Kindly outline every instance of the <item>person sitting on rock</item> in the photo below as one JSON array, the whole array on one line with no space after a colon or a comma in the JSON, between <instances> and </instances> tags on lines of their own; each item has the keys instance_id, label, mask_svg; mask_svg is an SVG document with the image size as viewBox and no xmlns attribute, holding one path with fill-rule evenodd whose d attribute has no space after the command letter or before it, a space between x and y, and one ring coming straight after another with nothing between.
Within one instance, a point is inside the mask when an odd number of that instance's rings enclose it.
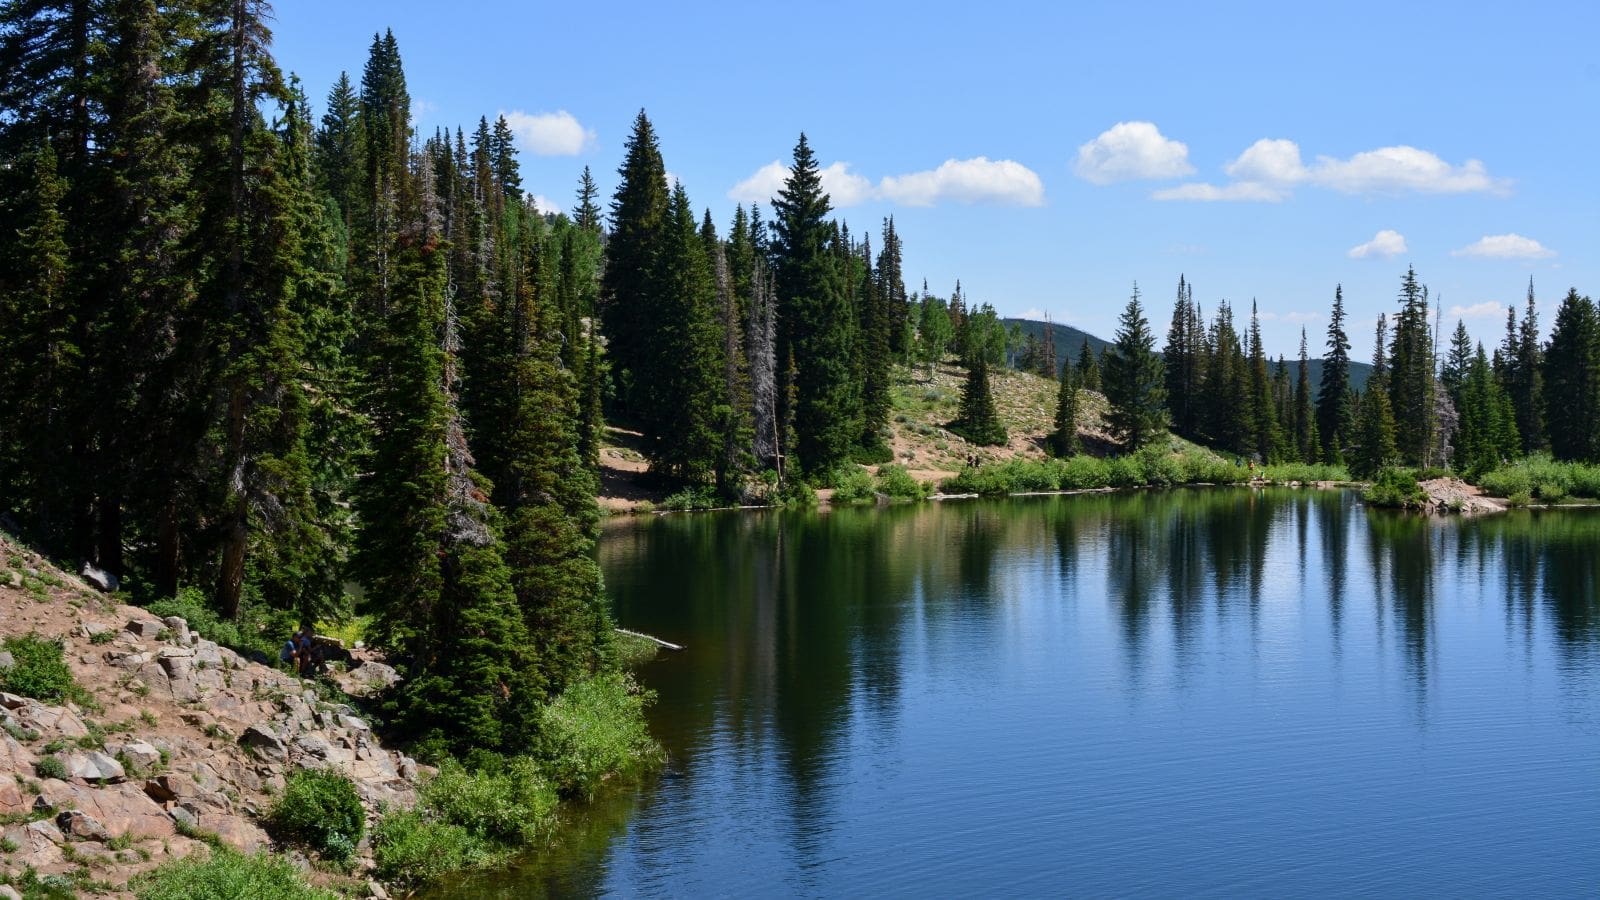
<instances>
[{"instance_id":1,"label":"person sitting on rock","mask_svg":"<svg viewBox=\"0 0 1600 900\"><path fill-rule=\"evenodd\" d=\"M309 674L314 670L313 648L313 638L314 630L312 625L306 623L295 636L297 671L302 676Z\"/></svg>"}]
</instances>

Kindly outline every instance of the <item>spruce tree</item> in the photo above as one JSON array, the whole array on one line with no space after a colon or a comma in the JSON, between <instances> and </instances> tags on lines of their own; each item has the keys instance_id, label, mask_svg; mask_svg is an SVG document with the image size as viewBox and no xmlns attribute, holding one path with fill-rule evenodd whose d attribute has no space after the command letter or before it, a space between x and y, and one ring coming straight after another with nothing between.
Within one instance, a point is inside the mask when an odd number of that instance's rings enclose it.
<instances>
[{"instance_id":1,"label":"spruce tree","mask_svg":"<svg viewBox=\"0 0 1600 900\"><path fill-rule=\"evenodd\" d=\"M1351 460L1351 472L1359 478L1374 478L1382 469L1398 463L1398 452L1394 441L1395 423L1391 407L1383 381L1371 381L1362 400L1357 432L1356 448Z\"/></svg>"},{"instance_id":2,"label":"spruce tree","mask_svg":"<svg viewBox=\"0 0 1600 900\"><path fill-rule=\"evenodd\" d=\"M1075 378L1081 389L1099 392L1102 388L1100 368L1097 359L1090 346L1087 337L1082 343L1075 366Z\"/></svg>"},{"instance_id":3,"label":"spruce tree","mask_svg":"<svg viewBox=\"0 0 1600 900\"><path fill-rule=\"evenodd\" d=\"M1524 451L1531 453L1545 448L1542 356L1538 338L1538 320L1535 302L1533 282L1530 277L1525 311L1517 330L1510 369L1514 376L1508 388L1516 413L1517 424Z\"/></svg>"},{"instance_id":4,"label":"spruce tree","mask_svg":"<svg viewBox=\"0 0 1600 900\"><path fill-rule=\"evenodd\" d=\"M1593 460L1600 456L1596 441L1600 420L1600 319L1591 300L1571 288L1558 309L1549 344L1543 359L1543 398L1551 452L1558 460Z\"/></svg>"},{"instance_id":5,"label":"spruce tree","mask_svg":"<svg viewBox=\"0 0 1600 900\"><path fill-rule=\"evenodd\" d=\"M1319 459L1320 445L1317 427L1317 417L1313 403L1310 383L1307 335L1303 327L1301 339L1294 399L1295 449L1300 460L1309 463L1315 462Z\"/></svg>"},{"instance_id":6,"label":"spruce tree","mask_svg":"<svg viewBox=\"0 0 1600 900\"><path fill-rule=\"evenodd\" d=\"M717 332L722 342L720 355L722 383L715 414L721 438L720 453L715 468L715 481L720 495L739 500L738 477L753 464L751 448L753 435L752 416L753 404L750 383L750 368L744 348L744 330L741 326L740 309L725 249L712 228L708 212L702 232L710 247L717 308Z\"/></svg>"},{"instance_id":7,"label":"spruce tree","mask_svg":"<svg viewBox=\"0 0 1600 900\"><path fill-rule=\"evenodd\" d=\"M1440 370L1439 383L1459 409L1461 405L1462 389L1467 373L1473 362L1473 345L1463 322L1459 319L1452 335L1450 346Z\"/></svg>"},{"instance_id":8,"label":"spruce tree","mask_svg":"<svg viewBox=\"0 0 1600 900\"><path fill-rule=\"evenodd\" d=\"M999 420L990 388L987 361L979 357L969 363L967 378L963 388L958 418L950 427L971 442L980 445L1003 445L1009 440L1006 430Z\"/></svg>"},{"instance_id":9,"label":"spruce tree","mask_svg":"<svg viewBox=\"0 0 1600 900\"><path fill-rule=\"evenodd\" d=\"M1434 443L1435 385L1435 358L1428 315L1429 305L1427 290L1418 282L1414 269L1409 269L1402 281L1401 307L1394 320L1389 357L1389 378L1386 386L1396 419L1396 442L1402 460L1413 465L1431 464L1430 451Z\"/></svg>"},{"instance_id":10,"label":"spruce tree","mask_svg":"<svg viewBox=\"0 0 1600 900\"><path fill-rule=\"evenodd\" d=\"M790 175L774 203L776 240L774 250L779 309L779 353L793 358L796 367L794 423L800 467L809 474L825 473L846 459L860 432L860 397L852 378L852 316L836 262L828 247L834 230L826 218L830 208L829 196L822 189L820 169L803 133L795 148Z\"/></svg>"},{"instance_id":11,"label":"spruce tree","mask_svg":"<svg viewBox=\"0 0 1600 900\"><path fill-rule=\"evenodd\" d=\"M589 167L586 165L581 177L573 217L574 224L598 238L602 229L601 211L597 204L598 196L598 189L592 177Z\"/></svg>"},{"instance_id":12,"label":"spruce tree","mask_svg":"<svg viewBox=\"0 0 1600 900\"><path fill-rule=\"evenodd\" d=\"M1278 423L1261 335L1256 305L1253 301L1249 334L1248 389L1247 399L1250 434L1250 450L1263 463L1272 462L1278 442Z\"/></svg>"},{"instance_id":13,"label":"spruce tree","mask_svg":"<svg viewBox=\"0 0 1600 900\"><path fill-rule=\"evenodd\" d=\"M1077 453L1080 448L1077 425L1079 403L1078 392L1073 367L1067 364L1060 370L1054 425L1049 441L1050 450L1055 456L1064 458Z\"/></svg>"},{"instance_id":14,"label":"spruce tree","mask_svg":"<svg viewBox=\"0 0 1600 900\"><path fill-rule=\"evenodd\" d=\"M1163 355L1165 364L1167 399L1174 430L1182 436L1193 439L1199 436L1200 391L1203 372L1203 347L1199 346L1202 331L1198 322L1198 313L1192 301L1192 288L1181 274L1173 314Z\"/></svg>"},{"instance_id":15,"label":"spruce tree","mask_svg":"<svg viewBox=\"0 0 1600 900\"><path fill-rule=\"evenodd\" d=\"M1520 440L1516 432L1515 415L1510 400L1493 372L1486 354L1480 342L1463 380L1455 468L1471 477L1493 469L1517 455Z\"/></svg>"},{"instance_id":16,"label":"spruce tree","mask_svg":"<svg viewBox=\"0 0 1600 900\"><path fill-rule=\"evenodd\" d=\"M321 120L321 127L316 136L316 167L319 185L338 206L345 227L349 227L361 179L363 133L358 119L360 102L346 72L342 72L327 98L327 108Z\"/></svg>"},{"instance_id":17,"label":"spruce tree","mask_svg":"<svg viewBox=\"0 0 1600 900\"><path fill-rule=\"evenodd\" d=\"M611 231L606 248L606 260L601 289L601 314L618 388L618 403L632 415L649 414L640 392L646 390L657 374L648 368L647 347L650 332L656 323L658 292L655 280L658 270L655 259L672 230L668 218L669 197L664 165L652 124L641 109L625 147L625 159L618 171L620 180L611 204Z\"/></svg>"},{"instance_id":18,"label":"spruce tree","mask_svg":"<svg viewBox=\"0 0 1600 900\"><path fill-rule=\"evenodd\" d=\"M890 369L892 364L890 312L880 291L883 285L872 269L871 245L863 242L858 259L852 260L852 265L862 276L856 293L858 306L858 341L861 363L861 431L859 445L869 458L880 459L892 456L883 438L883 432L888 425L891 404L890 391Z\"/></svg>"},{"instance_id":19,"label":"spruce tree","mask_svg":"<svg viewBox=\"0 0 1600 900\"><path fill-rule=\"evenodd\" d=\"M1354 438L1353 405L1349 380L1349 340L1344 329L1345 313L1341 286L1337 287L1328 329L1327 350L1324 357L1320 384L1317 399L1317 423L1322 443L1322 460L1336 464L1343 460L1345 451Z\"/></svg>"},{"instance_id":20,"label":"spruce tree","mask_svg":"<svg viewBox=\"0 0 1600 900\"><path fill-rule=\"evenodd\" d=\"M1140 449L1164 431L1167 424L1164 381L1161 358L1154 352L1154 338L1143 312L1136 284L1130 300L1121 316L1115 342L1107 356L1105 368L1102 374L1105 395L1110 407L1106 421L1114 436L1129 450Z\"/></svg>"},{"instance_id":21,"label":"spruce tree","mask_svg":"<svg viewBox=\"0 0 1600 900\"><path fill-rule=\"evenodd\" d=\"M885 326L890 351L896 359L907 360L912 351L910 339L914 332L910 319L911 306L904 282L901 241L895 227L894 219L891 215L883 221L882 244L877 260L877 291L886 319Z\"/></svg>"}]
</instances>

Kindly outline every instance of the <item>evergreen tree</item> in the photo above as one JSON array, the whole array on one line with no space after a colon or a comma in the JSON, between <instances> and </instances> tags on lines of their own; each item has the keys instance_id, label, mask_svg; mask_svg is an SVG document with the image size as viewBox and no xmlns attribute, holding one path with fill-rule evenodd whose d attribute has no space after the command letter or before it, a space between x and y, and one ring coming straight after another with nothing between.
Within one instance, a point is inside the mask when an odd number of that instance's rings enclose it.
<instances>
[{"instance_id":1,"label":"evergreen tree","mask_svg":"<svg viewBox=\"0 0 1600 900\"><path fill-rule=\"evenodd\" d=\"M1322 442L1322 459L1330 463L1337 463L1343 460L1345 450L1352 442L1354 435L1353 405L1349 379L1349 356L1350 344L1344 328L1345 314L1341 286L1337 287L1328 329L1327 350L1323 360L1322 374L1317 399L1317 424Z\"/></svg>"},{"instance_id":2,"label":"evergreen tree","mask_svg":"<svg viewBox=\"0 0 1600 900\"><path fill-rule=\"evenodd\" d=\"M1558 460L1593 460L1600 456L1600 447L1597 443L1597 430L1600 426L1600 319L1591 300L1571 288L1559 307L1543 363L1544 369L1542 398L1546 408L1550 450Z\"/></svg>"},{"instance_id":3,"label":"evergreen tree","mask_svg":"<svg viewBox=\"0 0 1600 900\"><path fill-rule=\"evenodd\" d=\"M1161 358L1154 352L1154 339L1142 309L1136 284L1131 299L1121 316L1115 342L1107 356L1103 379L1106 398L1110 406L1106 421L1113 433L1127 450L1136 450L1146 445L1166 428L1165 392Z\"/></svg>"},{"instance_id":4,"label":"evergreen tree","mask_svg":"<svg viewBox=\"0 0 1600 900\"><path fill-rule=\"evenodd\" d=\"M860 272L861 278L856 294L858 299L858 340L861 363L861 433L858 445L872 458L887 458L893 456L883 438L883 431L887 428L891 406L890 389L890 369L892 364L890 312L881 293L882 283L873 271L870 244L863 243L858 260L852 260L852 267Z\"/></svg>"},{"instance_id":5,"label":"evergreen tree","mask_svg":"<svg viewBox=\"0 0 1600 900\"><path fill-rule=\"evenodd\" d=\"M806 473L826 473L845 460L860 431L860 396L851 378L852 317L836 263L828 248L834 230L826 218L830 208L829 196L822 189L820 170L803 133L795 149L790 175L774 203L776 240L774 250L779 309L779 355L792 356L796 366L794 422L800 465Z\"/></svg>"},{"instance_id":6,"label":"evergreen tree","mask_svg":"<svg viewBox=\"0 0 1600 900\"><path fill-rule=\"evenodd\" d=\"M1428 318L1429 302L1426 288L1418 282L1414 269L1408 269L1400 289L1401 309L1395 318L1392 342L1390 346L1390 375L1386 386L1396 419L1396 443L1402 460L1410 465L1431 465L1430 451L1434 444L1435 384L1435 357Z\"/></svg>"},{"instance_id":7,"label":"evergreen tree","mask_svg":"<svg viewBox=\"0 0 1600 900\"><path fill-rule=\"evenodd\" d=\"M516 156L515 143L508 123L504 116L500 114L495 122L490 142L492 164L497 187L502 195L509 200L518 201L522 198L520 168Z\"/></svg>"},{"instance_id":8,"label":"evergreen tree","mask_svg":"<svg viewBox=\"0 0 1600 900\"><path fill-rule=\"evenodd\" d=\"M1049 442L1051 452L1058 457L1069 457L1080 450L1077 424L1079 401L1073 366L1067 365L1061 368L1053 430Z\"/></svg>"},{"instance_id":9,"label":"evergreen tree","mask_svg":"<svg viewBox=\"0 0 1600 900\"><path fill-rule=\"evenodd\" d=\"M1442 364L1439 379L1440 385L1451 398L1459 410L1461 406L1462 389L1468 371L1473 361L1473 345L1463 322L1459 319L1452 336L1449 349Z\"/></svg>"},{"instance_id":10,"label":"evergreen tree","mask_svg":"<svg viewBox=\"0 0 1600 900\"><path fill-rule=\"evenodd\" d=\"M1181 275L1164 352L1167 398L1174 431L1192 440L1200 435L1200 394L1204 363L1203 332L1192 298L1192 288Z\"/></svg>"},{"instance_id":11,"label":"evergreen tree","mask_svg":"<svg viewBox=\"0 0 1600 900\"><path fill-rule=\"evenodd\" d=\"M1248 367L1249 377L1248 410L1250 433L1250 450L1264 463L1272 461L1278 442L1278 423L1260 331L1256 305L1253 301L1249 338L1249 352Z\"/></svg>"},{"instance_id":12,"label":"evergreen tree","mask_svg":"<svg viewBox=\"0 0 1600 900\"><path fill-rule=\"evenodd\" d=\"M877 259L877 292L886 318L885 327L891 353L897 359L908 360L913 349L910 339L914 332L910 318L911 308L904 281L902 256L903 248L892 216L885 219L882 232L882 246Z\"/></svg>"},{"instance_id":13,"label":"evergreen tree","mask_svg":"<svg viewBox=\"0 0 1600 900\"><path fill-rule=\"evenodd\" d=\"M1388 321L1387 314L1380 314L1376 323L1375 332L1372 371L1369 377L1369 383L1374 380L1384 384L1385 392L1388 388L1387 382L1389 375L1389 367L1387 355L1388 341Z\"/></svg>"},{"instance_id":14,"label":"evergreen tree","mask_svg":"<svg viewBox=\"0 0 1600 900\"><path fill-rule=\"evenodd\" d=\"M649 370L646 355L650 332L657 320L658 285L653 281L659 269L655 260L673 230L668 219L669 198L664 164L652 124L641 109L626 145L625 159L618 171L620 180L611 205L611 231L606 248L606 260L601 289L601 314L618 388L619 403L636 416L649 412L639 392L648 390L657 373Z\"/></svg>"},{"instance_id":15,"label":"evergreen tree","mask_svg":"<svg viewBox=\"0 0 1600 900\"><path fill-rule=\"evenodd\" d=\"M1545 448L1543 385L1543 369L1538 337L1538 321L1532 280L1530 277L1525 312L1516 333L1514 347L1510 347L1509 368L1512 376L1507 388L1516 412L1517 425L1524 451L1531 453Z\"/></svg>"},{"instance_id":16,"label":"evergreen tree","mask_svg":"<svg viewBox=\"0 0 1600 900\"><path fill-rule=\"evenodd\" d=\"M714 411L721 437L721 451L715 470L717 489L722 496L738 499L736 480L739 474L749 469L752 462L752 413L753 403L750 385L750 367L745 353L740 316L740 310L724 246L717 239L707 211L702 233L710 249L717 302L717 331L722 341L720 359L722 367L721 395Z\"/></svg>"},{"instance_id":17,"label":"evergreen tree","mask_svg":"<svg viewBox=\"0 0 1600 900\"><path fill-rule=\"evenodd\" d=\"M987 360L976 358L970 362L960 404L958 419L949 427L971 442L980 445L1003 445L1009 440L1006 430L999 420L989 384Z\"/></svg>"},{"instance_id":18,"label":"evergreen tree","mask_svg":"<svg viewBox=\"0 0 1600 900\"><path fill-rule=\"evenodd\" d=\"M776 342L776 320L775 287L762 259L758 255L752 262L751 289L745 333L745 347L750 369L752 449L757 465L764 469L777 469L780 443L777 393L778 387L775 350Z\"/></svg>"},{"instance_id":19,"label":"evergreen tree","mask_svg":"<svg viewBox=\"0 0 1600 900\"><path fill-rule=\"evenodd\" d=\"M1097 359L1090 346L1087 337L1082 343L1075 367L1075 379L1082 389L1098 392L1102 389L1100 368Z\"/></svg>"},{"instance_id":20,"label":"evergreen tree","mask_svg":"<svg viewBox=\"0 0 1600 900\"><path fill-rule=\"evenodd\" d=\"M1317 417L1313 403L1310 383L1307 335L1303 327L1294 399L1295 450L1300 460L1309 463L1317 461L1320 450L1320 444L1317 427Z\"/></svg>"},{"instance_id":21,"label":"evergreen tree","mask_svg":"<svg viewBox=\"0 0 1600 900\"><path fill-rule=\"evenodd\" d=\"M1520 440L1516 432L1515 414L1510 401L1494 372L1480 343L1463 379L1456 461L1457 469L1471 477L1493 469L1517 455Z\"/></svg>"},{"instance_id":22,"label":"evergreen tree","mask_svg":"<svg viewBox=\"0 0 1600 900\"><path fill-rule=\"evenodd\" d=\"M1394 438L1395 424L1391 406L1382 380L1370 381L1362 402L1357 430L1356 449L1350 461L1351 473L1362 478L1373 478L1383 469L1394 464L1399 460Z\"/></svg>"},{"instance_id":23,"label":"evergreen tree","mask_svg":"<svg viewBox=\"0 0 1600 900\"><path fill-rule=\"evenodd\" d=\"M586 165L580 180L574 212L573 221L580 228L599 238L602 228L601 211L597 203L598 197L598 189L592 177L589 167Z\"/></svg>"},{"instance_id":24,"label":"evergreen tree","mask_svg":"<svg viewBox=\"0 0 1600 900\"><path fill-rule=\"evenodd\" d=\"M345 227L349 227L356 202L356 193L361 182L363 132L359 119L360 101L346 73L342 72L327 98L327 109L321 120L321 127L316 136L316 166L319 186L338 206Z\"/></svg>"},{"instance_id":25,"label":"evergreen tree","mask_svg":"<svg viewBox=\"0 0 1600 900\"><path fill-rule=\"evenodd\" d=\"M1212 445L1229 452L1243 454L1251 451L1254 428L1249 401L1250 372L1234 326L1231 305L1225 301L1219 304L1208 341L1210 352L1203 381L1202 406L1206 434Z\"/></svg>"}]
</instances>

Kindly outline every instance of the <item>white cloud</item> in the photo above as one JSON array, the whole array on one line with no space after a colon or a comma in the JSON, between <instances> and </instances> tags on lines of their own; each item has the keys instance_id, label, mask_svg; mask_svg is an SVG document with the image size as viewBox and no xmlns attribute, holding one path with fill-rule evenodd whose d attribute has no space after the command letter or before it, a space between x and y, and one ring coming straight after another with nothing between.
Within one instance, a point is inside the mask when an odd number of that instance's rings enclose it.
<instances>
[{"instance_id":1,"label":"white cloud","mask_svg":"<svg viewBox=\"0 0 1600 900\"><path fill-rule=\"evenodd\" d=\"M424 98L417 97L412 99L409 112L412 124L420 129L424 129L425 124L423 120L438 110L436 104Z\"/></svg>"},{"instance_id":2,"label":"white cloud","mask_svg":"<svg viewBox=\"0 0 1600 900\"><path fill-rule=\"evenodd\" d=\"M1279 202L1287 196L1287 192L1277 187L1257 182L1237 182L1221 186L1206 183L1189 183L1155 191L1151 195L1152 199L1159 200L1200 201L1209 202L1224 201Z\"/></svg>"},{"instance_id":3,"label":"white cloud","mask_svg":"<svg viewBox=\"0 0 1600 900\"><path fill-rule=\"evenodd\" d=\"M553 113L530 114L521 111L501 112L523 149L536 155L547 156L573 156L581 154L595 143L596 135L593 130L585 127L571 114L563 109Z\"/></svg>"},{"instance_id":4,"label":"white cloud","mask_svg":"<svg viewBox=\"0 0 1600 900\"><path fill-rule=\"evenodd\" d=\"M1489 176L1483 163L1477 160L1469 160L1459 166L1452 166L1435 154L1409 146L1391 146L1355 154L1346 161L1321 156L1309 174L1316 183L1345 193L1473 193L1484 192L1502 194L1509 192L1509 181Z\"/></svg>"},{"instance_id":5,"label":"white cloud","mask_svg":"<svg viewBox=\"0 0 1600 900\"><path fill-rule=\"evenodd\" d=\"M664 171L664 177L668 194L674 192L681 183L681 179L674 173L670 171Z\"/></svg>"},{"instance_id":6,"label":"white cloud","mask_svg":"<svg viewBox=\"0 0 1600 900\"><path fill-rule=\"evenodd\" d=\"M1188 148L1184 143L1166 138L1152 122L1120 122L1080 148L1075 167L1076 174L1093 184L1102 185L1124 180L1174 178L1191 174L1195 171L1187 159Z\"/></svg>"},{"instance_id":7,"label":"white cloud","mask_svg":"<svg viewBox=\"0 0 1600 900\"><path fill-rule=\"evenodd\" d=\"M1378 231L1372 240L1352 248L1347 252L1348 258L1359 259L1378 257L1390 258L1409 251L1405 239L1398 231L1388 229Z\"/></svg>"},{"instance_id":8,"label":"white cloud","mask_svg":"<svg viewBox=\"0 0 1600 900\"><path fill-rule=\"evenodd\" d=\"M883 178L878 189L886 198L908 206L932 206L943 199L967 204L980 203L1021 206L1042 206L1044 201L1042 181L1036 173L1021 164L1011 160L992 161L982 156L966 160L949 159L936 169Z\"/></svg>"},{"instance_id":9,"label":"white cloud","mask_svg":"<svg viewBox=\"0 0 1600 900\"><path fill-rule=\"evenodd\" d=\"M1285 313L1278 313L1270 311L1258 312L1258 318L1262 321L1278 321L1296 324L1311 322L1319 319L1321 314L1314 312L1293 311Z\"/></svg>"},{"instance_id":10,"label":"white cloud","mask_svg":"<svg viewBox=\"0 0 1600 900\"><path fill-rule=\"evenodd\" d=\"M1047 315L1044 311L1036 307L1031 307L1017 315L1016 318L1032 321L1043 321Z\"/></svg>"},{"instance_id":11,"label":"white cloud","mask_svg":"<svg viewBox=\"0 0 1600 900\"><path fill-rule=\"evenodd\" d=\"M540 213L553 214L558 214L564 211L561 205L541 194L535 194L531 196L531 201Z\"/></svg>"},{"instance_id":12,"label":"white cloud","mask_svg":"<svg viewBox=\"0 0 1600 900\"><path fill-rule=\"evenodd\" d=\"M1536 240L1513 233L1485 236L1469 246L1453 251L1451 255L1456 256L1503 259L1541 259L1554 257L1557 253L1545 247Z\"/></svg>"},{"instance_id":13,"label":"white cloud","mask_svg":"<svg viewBox=\"0 0 1600 900\"><path fill-rule=\"evenodd\" d=\"M836 208L854 206L873 198L876 192L869 178L849 170L850 164L846 162L836 162L820 170L823 190L829 194L832 206ZM729 190L726 196L740 203L763 203L771 201L783 187L790 174L790 169L780 161L775 160L763 166Z\"/></svg>"},{"instance_id":14,"label":"white cloud","mask_svg":"<svg viewBox=\"0 0 1600 900\"><path fill-rule=\"evenodd\" d=\"M1446 193L1489 193L1501 195L1509 193L1510 181L1490 176L1482 162L1473 159L1454 167L1432 152L1405 145L1384 147L1355 154L1346 160L1322 155L1309 167L1302 161L1300 147L1287 139L1260 139L1223 168L1235 182L1220 187L1204 183L1183 185L1154 193L1154 199L1207 201L1236 200L1275 202L1286 198L1295 186L1310 185L1350 194Z\"/></svg>"},{"instance_id":15,"label":"white cloud","mask_svg":"<svg viewBox=\"0 0 1600 900\"><path fill-rule=\"evenodd\" d=\"M1490 318L1499 319L1504 317L1507 308L1502 304L1494 301L1485 301L1480 303L1467 306L1456 305L1451 307L1449 311L1450 316L1460 318Z\"/></svg>"}]
</instances>

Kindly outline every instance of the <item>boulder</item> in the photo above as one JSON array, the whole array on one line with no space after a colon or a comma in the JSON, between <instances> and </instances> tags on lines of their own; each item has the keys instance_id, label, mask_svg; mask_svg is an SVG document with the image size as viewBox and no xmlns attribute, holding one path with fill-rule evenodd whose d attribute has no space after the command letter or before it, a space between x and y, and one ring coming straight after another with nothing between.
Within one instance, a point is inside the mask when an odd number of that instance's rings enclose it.
<instances>
[{"instance_id":1,"label":"boulder","mask_svg":"<svg viewBox=\"0 0 1600 900\"><path fill-rule=\"evenodd\" d=\"M96 635L110 632L114 630L112 626L101 623L87 622L83 622L78 625L76 632L81 636L87 638L91 638Z\"/></svg>"},{"instance_id":2,"label":"boulder","mask_svg":"<svg viewBox=\"0 0 1600 900\"><path fill-rule=\"evenodd\" d=\"M262 829L245 817L239 816L206 814L202 820L202 827L218 835L222 842L244 853L251 853L268 846L268 837Z\"/></svg>"},{"instance_id":3,"label":"boulder","mask_svg":"<svg viewBox=\"0 0 1600 900\"><path fill-rule=\"evenodd\" d=\"M115 755L119 755L139 769L148 770L153 768L161 762L161 755L159 749L147 742L137 740L124 743L108 745L107 750Z\"/></svg>"},{"instance_id":4,"label":"boulder","mask_svg":"<svg viewBox=\"0 0 1600 900\"><path fill-rule=\"evenodd\" d=\"M177 644L187 647L191 642L191 633L187 621L180 616L168 616L163 619L163 623L167 626Z\"/></svg>"},{"instance_id":5,"label":"boulder","mask_svg":"<svg viewBox=\"0 0 1600 900\"><path fill-rule=\"evenodd\" d=\"M20 711L18 717L26 725L46 735L57 735L68 738L84 737L88 735L88 729L77 715L65 708L46 706L42 704L30 703L24 710Z\"/></svg>"},{"instance_id":6,"label":"boulder","mask_svg":"<svg viewBox=\"0 0 1600 900\"><path fill-rule=\"evenodd\" d=\"M167 811L177 825L189 830L199 829L199 815L189 807L184 805L177 805Z\"/></svg>"},{"instance_id":7,"label":"boulder","mask_svg":"<svg viewBox=\"0 0 1600 900\"><path fill-rule=\"evenodd\" d=\"M256 724L246 728L239 740L240 744L256 753L262 758L272 762L282 763L287 761L287 752L284 743L270 726L265 724Z\"/></svg>"},{"instance_id":8,"label":"boulder","mask_svg":"<svg viewBox=\"0 0 1600 900\"><path fill-rule=\"evenodd\" d=\"M91 564L86 562L80 571L80 575L90 584L100 591L108 593L117 591L120 585L119 579L114 575Z\"/></svg>"},{"instance_id":9,"label":"boulder","mask_svg":"<svg viewBox=\"0 0 1600 900\"><path fill-rule=\"evenodd\" d=\"M71 777L95 784L113 783L122 781L127 777L123 767L116 759L101 751L77 751L67 754L64 761L68 772Z\"/></svg>"},{"instance_id":10,"label":"boulder","mask_svg":"<svg viewBox=\"0 0 1600 900\"><path fill-rule=\"evenodd\" d=\"M144 639L154 639L166 626L162 623L154 619L139 619L131 619L124 628L128 631Z\"/></svg>"},{"instance_id":11,"label":"boulder","mask_svg":"<svg viewBox=\"0 0 1600 900\"><path fill-rule=\"evenodd\" d=\"M14 710L23 708L27 706L29 701L25 698L14 694L4 692L0 692L0 707L10 710Z\"/></svg>"},{"instance_id":12,"label":"boulder","mask_svg":"<svg viewBox=\"0 0 1600 900\"><path fill-rule=\"evenodd\" d=\"M98 841L110 840L111 836L103 825L92 817L78 810L68 810L60 813L56 818L56 824L65 835L83 840Z\"/></svg>"},{"instance_id":13,"label":"boulder","mask_svg":"<svg viewBox=\"0 0 1600 900\"><path fill-rule=\"evenodd\" d=\"M77 810L101 823L112 839L128 835L137 838L164 838L175 833L170 819L162 809L136 785L123 783L94 788L48 779L41 785L41 794L35 806L59 812Z\"/></svg>"},{"instance_id":14,"label":"boulder","mask_svg":"<svg viewBox=\"0 0 1600 900\"><path fill-rule=\"evenodd\" d=\"M0 651L0 671L9 670L15 666L15 659L12 653L8 651Z\"/></svg>"}]
</instances>

